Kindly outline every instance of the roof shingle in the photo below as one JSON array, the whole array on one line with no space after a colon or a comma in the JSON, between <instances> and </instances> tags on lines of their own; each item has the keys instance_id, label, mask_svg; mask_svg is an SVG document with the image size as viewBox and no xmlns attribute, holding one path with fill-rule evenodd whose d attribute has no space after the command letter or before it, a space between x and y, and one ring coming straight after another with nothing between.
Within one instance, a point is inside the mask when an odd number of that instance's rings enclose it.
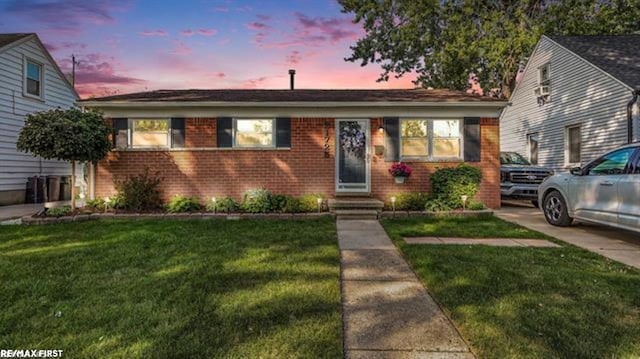
<instances>
[{"instance_id":1,"label":"roof shingle","mask_svg":"<svg viewBox=\"0 0 640 359\"><path fill-rule=\"evenodd\" d=\"M162 90L118 95L89 99L84 101L109 102L165 102L169 101L176 102L459 102L505 101L505 100L458 91L439 89L342 89L338 90L332 89L259 90L251 89L224 89L201 90L192 89L190 90Z\"/></svg>"},{"instance_id":2,"label":"roof shingle","mask_svg":"<svg viewBox=\"0 0 640 359\"><path fill-rule=\"evenodd\" d=\"M1 48L12 43L28 36L32 35L32 33L2 33L4 34L0 34L0 48Z\"/></svg>"},{"instance_id":3,"label":"roof shingle","mask_svg":"<svg viewBox=\"0 0 640 359\"><path fill-rule=\"evenodd\" d=\"M640 87L640 35L615 35L611 36L548 36L554 41L601 69L622 82L634 88Z\"/></svg>"}]
</instances>

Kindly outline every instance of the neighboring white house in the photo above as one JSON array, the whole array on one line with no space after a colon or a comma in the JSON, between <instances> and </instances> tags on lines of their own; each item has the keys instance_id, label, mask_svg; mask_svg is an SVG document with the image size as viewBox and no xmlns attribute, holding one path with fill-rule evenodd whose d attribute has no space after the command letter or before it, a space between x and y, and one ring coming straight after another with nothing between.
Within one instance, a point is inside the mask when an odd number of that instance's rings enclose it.
<instances>
[{"instance_id":1,"label":"neighboring white house","mask_svg":"<svg viewBox=\"0 0 640 359\"><path fill-rule=\"evenodd\" d=\"M26 185L29 176L70 175L71 167L69 163L51 160L44 160L16 150L16 141L27 114L50 109L71 107L79 97L72 86L61 71L36 34L0 34L0 205L24 202Z\"/></svg>"},{"instance_id":2,"label":"neighboring white house","mask_svg":"<svg viewBox=\"0 0 640 359\"><path fill-rule=\"evenodd\" d=\"M619 36L542 36L530 58L510 100L511 105L506 107L500 118L500 136L501 150L518 152L528 158L534 163L560 171L584 164L609 150L628 142L627 105L633 96L633 90L640 87L640 34ZM639 123L636 106L632 130L634 142L640 138Z\"/></svg>"}]
</instances>

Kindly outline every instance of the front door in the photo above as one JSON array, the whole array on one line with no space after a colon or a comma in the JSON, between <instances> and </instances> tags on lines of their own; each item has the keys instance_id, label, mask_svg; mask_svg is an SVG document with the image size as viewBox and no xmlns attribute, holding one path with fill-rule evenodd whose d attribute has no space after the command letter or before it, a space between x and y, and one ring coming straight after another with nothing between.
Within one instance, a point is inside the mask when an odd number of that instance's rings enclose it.
<instances>
[{"instance_id":1,"label":"front door","mask_svg":"<svg viewBox=\"0 0 640 359\"><path fill-rule=\"evenodd\" d=\"M341 119L336 121L336 192L347 193L367 193L370 191L369 184L370 171L369 164L369 144L370 140L369 119Z\"/></svg>"}]
</instances>

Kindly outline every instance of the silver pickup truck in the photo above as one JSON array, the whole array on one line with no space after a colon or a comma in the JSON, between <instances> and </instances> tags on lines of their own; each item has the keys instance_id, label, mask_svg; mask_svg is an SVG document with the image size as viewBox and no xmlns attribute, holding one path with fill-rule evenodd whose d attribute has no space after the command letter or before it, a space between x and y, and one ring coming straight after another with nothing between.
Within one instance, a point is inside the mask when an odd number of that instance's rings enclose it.
<instances>
[{"instance_id":1,"label":"silver pickup truck","mask_svg":"<svg viewBox=\"0 0 640 359\"><path fill-rule=\"evenodd\" d=\"M530 200L535 207L538 207L538 186L542 183L545 178L554 174L553 170L542 167L532 165L522 156L515 152L501 152L500 156L501 166L501 175L500 179L501 195L501 199L521 199Z\"/></svg>"}]
</instances>

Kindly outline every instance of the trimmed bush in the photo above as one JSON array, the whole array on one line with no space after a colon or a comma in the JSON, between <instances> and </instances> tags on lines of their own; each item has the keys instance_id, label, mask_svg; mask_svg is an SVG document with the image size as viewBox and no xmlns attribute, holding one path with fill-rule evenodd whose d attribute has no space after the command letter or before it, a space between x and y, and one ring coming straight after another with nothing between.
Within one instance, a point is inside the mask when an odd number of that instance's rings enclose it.
<instances>
[{"instance_id":1,"label":"trimmed bush","mask_svg":"<svg viewBox=\"0 0 640 359\"><path fill-rule=\"evenodd\" d=\"M425 204L429 198L428 194L424 193L414 192L402 192L404 193L399 193L393 196L396 198L395 208L396 210L415 211L423 211L425 208ZM389 198L385 203L385 209L392 209L393 207Z\"/></svg>"},{"instance_id":2,"label":"trimmed bush","mask_svg":"<svg viewBox=\"0 0 640 359\"><path fill-rule=\"evenodd\" d=\"M136 212L157 210L163 208L163 203L161 193L158 187L161 181L157 173L153 175L148 174L150 169L146 168L143 173L136 175L129 176L124 181L116 181L115 185L118 192L118 206L110 203L110 207L117 208L122 208L126 210Z\"/></svg>"},{"instance_id":3,"label":"trimmed bush","mask_svg":"<svg viewBox=\"0 0 640 359\"><path fill-rule=\"evenodd\" d=\"M480 201L471 200L473 201L469 201L467 205L467 209L474 211L477 211L486 209L486 207L484 203Z\"/></svg>"},{"instance_id":4,"label":"trimmed bush","mask_svg":"<svg viewBox=\"0 0 640 359\"><path fill-rule=\"evenodd\" d=\"M440 199L435 199L433 198L426 201L424 208L427 211L434 212L449 211L453 209L444 201Z\"/></svg>"},{"instance_id":5,"label":"trimmed bush","mask_svg":"<svg viewBox=\"0 0 640 359\"><path fill-rule=\"evenodd\" d=\"M92 200L88 200L84 206L93 211L104 211L106 207L106 204L103 198L97 198Z\"/></svg>"},{"instance_id":6,"label":"trimmed bush","mask_svg":"<svg viewBox=\"0 0 640 359\"><path fill-rule=\"evenodd\" d=\"M302 211L301 207L302 207L300 199L295 197L289 196L285 196L285 201L284 205L282 209L282 212L287 213L297 213Z\"/></svg>"},{"instance_id":7,"label":"trimmed bush","mask_svg":"<svg viewBox=\"0 0 640 359\"><path fill-rule=\"evenodd\" d=\"M64 216L70 214L72 211L71 206L66 205L64 206L56 207L47 209L46 214L47 216L58 217Z\"/></svg>"},{"instance_id":8,"label":"trimmed bush","mask_svg":"<svg viewBox=\"0 0 640 359\"><path fill-rule=\"evenodd\" d=\"M189 197L181 195L175 195L170 201L167 205L167 211L171 213L177 213L196 212L200 210L201 206L199 197L195 196L193 197Z\"/></svg>"},{"instance_id":9,"label":"trimmed bush","mask_svg":"<svg viewBox=\"0 0 640 359\"><path fill-rule=\"evenodd\" d=\"M221 197L223 198L217 199L215 203L210 200L207 204L205 209L209 212L214 212L227 213L236 212L241 208L237 201L230 197Z\"/></svg>"},{"instance_id":10,"label":"trimmed bush","mask_svg":"<svg viewBox=\"0 0 640 359\"><path fill-rule=\"evenodd\" d=\"M309 194L298 197L300 206L299 207L299 212L318 212L318 198L322 198L322 202L321 209L322 211L324 208L324 195L320 194Z\"/></svg>"},{"instance_id":11,"label":"trimmed bush","mask_svg":"<svg viewBox=\"0 0 640 359\"><path fill-rule=\"evenodd\" d=\"M270 191L266 189L262 188L252 189L245 192L241 206L242 210L249 213L266 213L272 211L272 195Z\"/></svg>"},{"instance_id":12,"label":"trimmed bush","mask_svg":"<svg viewBox=\"0 0 640 359\"><path fill-rule=\"evenodd\" d=\"M432 192L432 197L446 202L449 207L454 208L462 208L462 203L461 196L466 194L470 200L477 194L482 177L482 173L480 169L463 163L456 167L450 168L443 168L439 169L430 177Z\"/></svg>"}]
</instances>

